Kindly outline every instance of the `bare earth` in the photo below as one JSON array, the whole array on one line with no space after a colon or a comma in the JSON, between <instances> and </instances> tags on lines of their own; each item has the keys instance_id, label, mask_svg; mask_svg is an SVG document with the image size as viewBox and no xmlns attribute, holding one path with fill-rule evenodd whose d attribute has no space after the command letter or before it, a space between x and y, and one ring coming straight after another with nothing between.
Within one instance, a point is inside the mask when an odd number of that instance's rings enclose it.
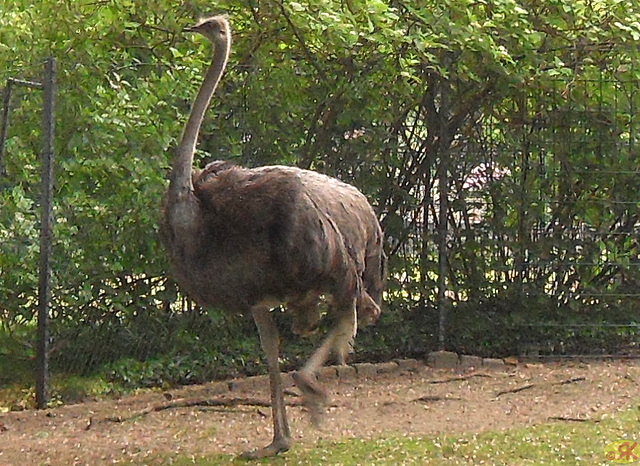
<instances>
[{"instance_id":1,"label":"bare earth","mask_svg":"<svg viewBox=\"0 0 640 466\"><path fill-rule=\"evenodd\" d=\"M321 430L314 430L301 406L289 406L288 411L294 438L297 442L311 445L319 439L370 438L404 435L416 436L443 433L451 434L523 426L556 420L562 422L599 418L637 402L640 394L640 360L601 361L506 365L504 369L491 371L473 370L461 373L450 370L434 370L416 361L361 366L360 371L328 369L321 379L333 398ZM142 463L157 462L165 455L199 456L218 453L236 453L267 444L271 438L270 408L261 406L268 401L268 383L264 376L236 381L194 386L168 392L152 392L115 400L90 402L37 412L27 411L0 414L0 464L21 466L36 464L68 465L73 464L105 464L124 460ZM297 404L296 389L292 387L287 390L288 403Z\"/></svg>"}]
</instances>

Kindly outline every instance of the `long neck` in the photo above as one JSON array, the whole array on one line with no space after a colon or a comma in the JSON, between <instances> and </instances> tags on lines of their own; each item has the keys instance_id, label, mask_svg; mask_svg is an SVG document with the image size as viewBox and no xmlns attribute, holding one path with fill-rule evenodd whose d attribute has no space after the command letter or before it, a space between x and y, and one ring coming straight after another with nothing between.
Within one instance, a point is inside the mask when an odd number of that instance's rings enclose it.
<instances>
[{"instance_id":1,"label":"long neck","mask_svg":"<svg viewBox=\"0 0 640 466\"><path fill-rule=\"evenodd\" d=\"M172 163L172 170L170 180L170 189L176 191L193 190L191 175L194 155L199 132L205 112L219 82L227 63L230 45L229 40L220 42L214 46L214 52L212 61L206 73L202 84L193 103L190 113Z\"/></svg>"}]
</instances>

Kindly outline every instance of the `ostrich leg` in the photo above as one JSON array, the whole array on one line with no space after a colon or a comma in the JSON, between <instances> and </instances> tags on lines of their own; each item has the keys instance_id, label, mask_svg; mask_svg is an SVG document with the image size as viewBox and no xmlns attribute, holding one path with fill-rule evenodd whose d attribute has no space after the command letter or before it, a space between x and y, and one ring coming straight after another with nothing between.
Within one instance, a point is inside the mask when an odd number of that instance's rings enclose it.
<instances>
[{"instance_id":1,"label":"ostrich leg","mask_svg":"<svg viewBox=\"0 0 640 466\"><path fill-rule=\"evenodd\" d=\"M292 442L285 409L283 388L280 374L279 361L279 333L268 307L264 306L256 306L251 311L259 333L262 348L266 356L270 385L274 434L272 443L265 447L244 453L242 457L246 459L254 459L274 456L281 452L286 451L290 448Z\"/></svg>"},{"instance_id":2,"label":"ostrich leg","mask_svg":"<svg viewBox=\"0 0 640 466\"><path fill-rule=\"evenodd\" d=\"M351 303L346 306L347 312L342 316L321 345L314 353L300 371L296 372L293 376L295 383L302 392L304 402L310 413L312 423L317 426L321 423L325 406L328 401L328 395L316 380L316 374L326 361L332 352L336 354L342 365L356 332L357 320L355 301L351 299Z\"/></svg>"}]
</instances>

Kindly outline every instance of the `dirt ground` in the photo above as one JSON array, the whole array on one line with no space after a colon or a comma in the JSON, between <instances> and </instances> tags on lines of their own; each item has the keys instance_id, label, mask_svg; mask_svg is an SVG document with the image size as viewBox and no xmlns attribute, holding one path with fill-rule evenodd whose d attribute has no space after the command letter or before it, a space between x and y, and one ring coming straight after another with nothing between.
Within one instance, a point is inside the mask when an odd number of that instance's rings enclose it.
<instances>
[{"instance_id":1,"label":"dirt ground","mask_svg":"<svg viewBox=\"0 0 640 466\"><path fill-rule=\"evenodd\" d=\"M465 372L432 369L417 361L362 367L362 369L337 372L335 368L328 369L321 379L333 398L321 430L313 429L303 408L299 406L295 387L287 388L288 412L294 440L311 445L319 439L369 438L400 435L420 436L441 433L451 434L523 426L555 420L569 422L600 417L638 402L640 391L640 359L607 361L531 363L519 363L505 366L502 370L485 371L472 369ZM0 465L52 464L57 465L83 464L94 465L126 460L145 463L163 454L203 455L215 453L237 453L269 443L272 431L268 398L268 382L264 377L195 386L163 392L150 392L114 400L90 402L37 412L27 411L0 414Z\"/></svg>"}]
</instances>

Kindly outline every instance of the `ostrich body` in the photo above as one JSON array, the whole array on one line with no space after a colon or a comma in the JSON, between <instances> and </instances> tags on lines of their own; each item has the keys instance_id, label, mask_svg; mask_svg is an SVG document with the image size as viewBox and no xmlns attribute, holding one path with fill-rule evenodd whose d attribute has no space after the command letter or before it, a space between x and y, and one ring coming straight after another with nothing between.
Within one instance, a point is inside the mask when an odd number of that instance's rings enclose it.
<instances>
[{"instance_id":1,"label":"ostrich body","mask_svg":"<svg viewBox=\"0 0 640 466\"><path fill-rule=\"evenodd\" d=\"M321 295L332 295L328 313L335 325L321 346L294 378L314 419L318 419L326 395L315 379L315 374L333 352L342 363L356 332L357 322L372 323L378 318L384 281L385 259L382 246L382 232L375 214L364 196L356 188L327 176L293 167L271 166L247 169L221 161L212 162L202 171L192 170L194 150L203 116L226 65L230 46L229 24L223 16L203 19L188 30L201 33L214 44L213 59L194 102L180 142L172 162L169 188L163 200L162 235L172 261L176 279L184 291L201 305L219 308L231 312L252 313L268 363L274 428L273 442L266 447L246 453L244 457L255 458L274 455L289 448L291 444L279 367L279 334L270 312L271 307L283 304L292 316L294 332L303 335L313 330L320 317L317 305Z\"/></svg>"}]
</instances>

